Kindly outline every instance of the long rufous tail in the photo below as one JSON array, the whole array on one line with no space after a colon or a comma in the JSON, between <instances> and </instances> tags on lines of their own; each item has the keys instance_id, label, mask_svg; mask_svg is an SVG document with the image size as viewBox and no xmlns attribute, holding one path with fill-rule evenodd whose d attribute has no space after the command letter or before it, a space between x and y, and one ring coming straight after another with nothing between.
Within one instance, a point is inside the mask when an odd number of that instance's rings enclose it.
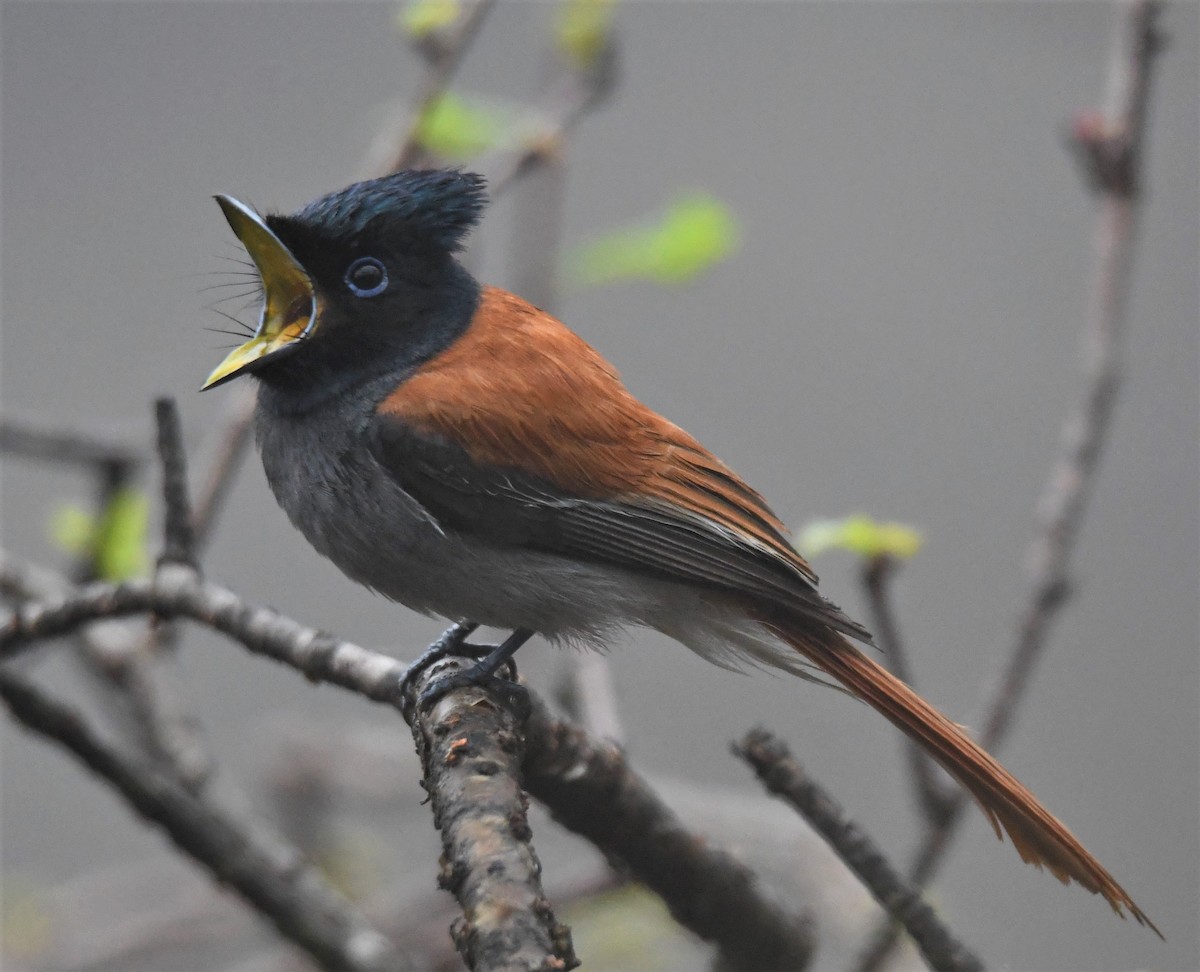
<instances>
[{"instance_id":1,"label":"long rufous tail","mask_svg":"<svg viewBox=\"0 0 1200 972\"><path fill-rule=\"evenodd\" d=\"M799 625L772 623L771 627L789 644L859 698L873 707L919 744L977 800L1000 838L1006 831L1024 861L1050 870L1063 884L1074 880L1092 892L1102 895L1119 915L1129 914L1163 938L1159 930L1118 883L1063 824L1040 803L1034 795L958 726L840 635L830 630L819 635L800 630Z\"/></svg>"}]
</instances>

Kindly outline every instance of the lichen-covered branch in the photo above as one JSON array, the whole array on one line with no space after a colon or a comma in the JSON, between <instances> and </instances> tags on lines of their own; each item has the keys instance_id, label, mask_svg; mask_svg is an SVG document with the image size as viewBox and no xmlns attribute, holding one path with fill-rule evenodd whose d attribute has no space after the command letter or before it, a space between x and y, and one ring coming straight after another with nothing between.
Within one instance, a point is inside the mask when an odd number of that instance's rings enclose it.
<instances>
[{"instance_id":1,"label":"lichen-covered branch","mask_svg":"<svg viewBox=\"0 0 1200 972\"><path fill-rule=\"evenodd\" d=\"M451 926L456 946L471 970L511 970L515 972L549 972L577 966L568 929L557 922L540 883L541 867L531 841L526 799L519 782L524 742L516 717L485 688L469 686L451 691L430 704L413 706L411 723L436 824L442 836L443 854L439 883L457 898L464 914ZM468 659L450 658L427 667L416 676L410 689L416 698L435 680L472 664Z\"/></svg>"}]
</instances>

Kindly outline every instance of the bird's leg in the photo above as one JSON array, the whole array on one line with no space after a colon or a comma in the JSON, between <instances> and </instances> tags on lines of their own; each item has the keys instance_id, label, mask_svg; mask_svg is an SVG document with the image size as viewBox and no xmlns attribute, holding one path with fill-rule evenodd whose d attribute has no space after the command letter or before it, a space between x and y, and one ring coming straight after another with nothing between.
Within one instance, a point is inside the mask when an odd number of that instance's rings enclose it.
<instances>
[{"instance_id":1,"label":"bird's leg","mask_svg":"<svg viewBox=\"0 0 1200 972\"><path fill-rule=\"evenodd\" d=\"M463 620L457 622L447 629L412 662L401 678L399 687L401 698L405 697L415 677L435 662L449 656L464 653L465 640L480 626L474 622Z\"/></svg>"},{"instance_id":2,"label":"bird's leg","mask_svg":"<svg viewBox=\"0 0 1200 972\"><path fill-rule=\"evenodd\" d=\"M497 677L495 673L506 663L510 665L512 679L516 678L516 669L512 657L518 649L535 634L531 629L516 629L511 635L470 668L454 672L436 680L426 688L419 698L419 705L427 705L437 700L453 689L466 686L486 687L499 694L519 721L524 722L528 717L531 709L527 691L514 681ZM469 631L458 638L459 644ZM442 656L454 653L446 650Z\"/></svg>"}]
</instances>

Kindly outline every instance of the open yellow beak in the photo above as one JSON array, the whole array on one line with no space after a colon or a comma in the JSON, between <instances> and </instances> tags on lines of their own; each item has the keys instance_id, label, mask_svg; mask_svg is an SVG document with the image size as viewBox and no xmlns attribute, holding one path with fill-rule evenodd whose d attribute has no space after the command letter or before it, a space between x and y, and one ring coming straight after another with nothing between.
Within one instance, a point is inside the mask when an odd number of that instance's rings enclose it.
<instances>
[{"instance_id":1,"label":"open yellow beak","mask_svg":"<svg viewBox=\"0 0 1200 972\"><path fill-rule=\"evenodd\" d=\"M224 195L215 195L216 199L231 227L257 267L263 284L264 300L258 328L251 339L231 352L207 378L201 390L212 388L264 362L267 357L286 348L306 335L314 326L316 318L316 300L312 280L292 254L257 213L238 200Z\"/></svg>"}]
</instances>

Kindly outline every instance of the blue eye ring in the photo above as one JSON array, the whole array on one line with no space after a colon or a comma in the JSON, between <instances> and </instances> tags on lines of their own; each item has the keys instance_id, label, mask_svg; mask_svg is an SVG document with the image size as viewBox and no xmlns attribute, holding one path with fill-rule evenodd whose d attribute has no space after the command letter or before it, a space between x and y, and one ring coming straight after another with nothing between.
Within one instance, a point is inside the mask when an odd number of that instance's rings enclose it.
<instances>
[{"instance_id":1,"label":"blue eye ring","mask_svg":"<svg viewBox=\"0 0 1200 972\"><path fill-rule=\"evenodd\" d=\"M352 262L345 273L344 280L350 291L356 296L363 298L373 297L383 292L388 287L388 275L384 264L376 258L367 256L358 258Z\"/></svg>"}]
</instances>

